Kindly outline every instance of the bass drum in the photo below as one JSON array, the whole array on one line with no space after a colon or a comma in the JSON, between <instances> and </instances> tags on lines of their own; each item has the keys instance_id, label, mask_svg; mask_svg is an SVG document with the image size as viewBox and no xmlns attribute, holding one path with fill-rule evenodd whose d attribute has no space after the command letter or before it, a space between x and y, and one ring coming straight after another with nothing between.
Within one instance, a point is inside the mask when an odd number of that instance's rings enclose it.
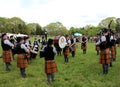
<instances>
[{"instance_id":1,"label":"bass drum","mask_svg":"<svg viewBox=\"0 0 120 87\"><path fill-rule=\"evenodd\" d=\"M64 48L66 45L67 44L66 39L64 36L62 36L58 35L60 36L55 36L54 41L54 45L57 49L57 47Z\"/></svg>"}]
</instances>

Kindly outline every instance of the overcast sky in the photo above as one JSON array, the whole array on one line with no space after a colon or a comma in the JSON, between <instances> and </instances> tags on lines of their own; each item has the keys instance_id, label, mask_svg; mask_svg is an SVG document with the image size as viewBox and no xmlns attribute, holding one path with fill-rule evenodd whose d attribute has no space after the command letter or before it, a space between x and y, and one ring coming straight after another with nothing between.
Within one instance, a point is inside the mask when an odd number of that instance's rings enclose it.
<instances>
[{"instance_id":1,"label":"overcast sky","mask_svg":"<svg viewBox=\"0 0 120 87\"><path fill-rule=\"evenodd\" d=\"M25 21L25 22L30 23L32 22L39 23L42 27L52 22L56 22L58 21L62 23L63 23L64 26L69 27L73 26L74 27L82 27L86 25L91 24L96 26L101 20L107 17L120 17L120 0L0 0L0 17L10 17L8 18L15 17L13 16L19 17Z\"/></svg>"}]
</instances>

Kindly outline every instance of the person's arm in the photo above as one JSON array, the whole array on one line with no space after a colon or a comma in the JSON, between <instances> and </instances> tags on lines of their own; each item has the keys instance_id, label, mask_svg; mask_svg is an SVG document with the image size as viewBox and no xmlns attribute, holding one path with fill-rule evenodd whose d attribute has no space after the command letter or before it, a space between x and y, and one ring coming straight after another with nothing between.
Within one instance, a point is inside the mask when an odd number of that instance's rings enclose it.
<instances>
[{"instance_id":1,"label":"person's arm","mask_svg":"<svg viewBox=\"0 0 120 87\"><path fill-rule=\"evenodd\" d=\"M95 44L98 45L101 43L100 40Z\"/></svg>"},{"instance_id":2,"label":"person's arm","mask_svg":"<svg viewBox=\"0 0 120 87\"><path fill-rule=\"evenodd\" d=\"M55 48L53 48L53 51L56 55L57 52Z\"/></svg>"},{"instance_id":3,"label":"person's arm","mask_svg":"<svg viewBox=\"0 0 120 87\"><path fill-rule=\"evenodd\" d=\"M24 49L28 54L29 50L24 44L23 44L21 44L21 48Z\"/></svg>"},{"instance_id":4,"label":"person's arm","mask_svg":"<svg viewBox=\"0 0 120 87\"><path fill-rule=\"evenodd\" d=\"M12 47L14 47L14 43L13 45L9 40L4 40L4 44L6 44Z\"/></svg>"}]
</instances>

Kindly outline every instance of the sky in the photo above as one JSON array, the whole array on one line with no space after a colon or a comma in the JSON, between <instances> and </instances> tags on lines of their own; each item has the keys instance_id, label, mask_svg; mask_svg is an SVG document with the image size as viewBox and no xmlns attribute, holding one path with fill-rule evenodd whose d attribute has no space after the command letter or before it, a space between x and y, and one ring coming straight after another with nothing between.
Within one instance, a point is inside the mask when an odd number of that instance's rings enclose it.
<instances>
[{"instance_id":1,"label":"sky","mask_svg":"<svg viewBox=\"0 0 120 87\"><path fill-rule=\"evenodd\" d=\"M100 21L108 17L114 17L119 18L120 16L120 0L0 0L0 17L5 17L9 18L14 17L19 17L27 23L38 23L43 27L47 25L52 22L58 22L58 21L62 23L62 24L68 28L72 27L83 27L90 24L96 26L97 26Z\"/></svg>"}]
</instances>

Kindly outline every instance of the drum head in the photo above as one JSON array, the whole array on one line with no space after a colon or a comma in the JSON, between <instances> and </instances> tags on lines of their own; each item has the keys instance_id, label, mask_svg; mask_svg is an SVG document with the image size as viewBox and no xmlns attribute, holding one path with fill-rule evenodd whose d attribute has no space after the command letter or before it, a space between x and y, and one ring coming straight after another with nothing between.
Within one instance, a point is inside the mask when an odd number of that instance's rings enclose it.
<instances>
[{"instance_id":1,"label":"drum head","mask_svg":"<svg viewBox=\"0 0 120 87\"><path fill-rule=\"evenodd\" d=\"M67 43L66 42L66 38L63 36L62 35L59 39L59 42L58 43L60 48L64 48L65 47Z\"/></svg>"}]
</instances>

